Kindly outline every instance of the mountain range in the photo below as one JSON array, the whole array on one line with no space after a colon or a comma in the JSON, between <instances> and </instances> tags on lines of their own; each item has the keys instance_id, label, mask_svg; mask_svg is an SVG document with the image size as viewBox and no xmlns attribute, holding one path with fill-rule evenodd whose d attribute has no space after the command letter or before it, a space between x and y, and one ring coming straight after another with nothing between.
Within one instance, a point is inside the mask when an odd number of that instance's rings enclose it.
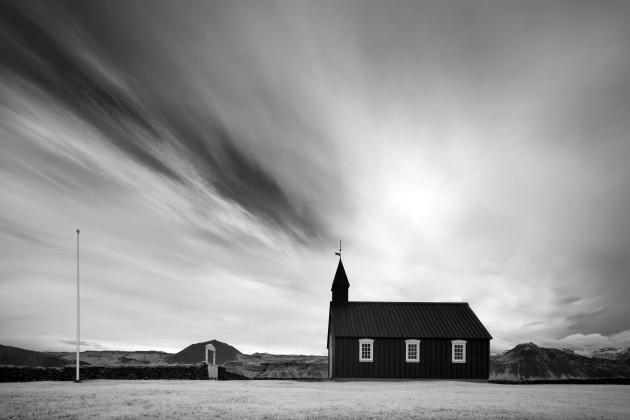
<instances>
[{"instance_id":1,"label":"mountain range","mask_svg":"<svg viewBox=\"0 0 630 420\"><path fill-rule=\"evenodd\" d=\"M630 348L613 352L609 351L597 352L591 358L579 355L571 351L540 347L532 343L518 344L515 348L504 353L491 357L490 380L519 381L560 380L576 380L618 378L630 378L630 367L627 356ZM607 357L596 357L596 354L601 354Z\"/></svg>"},{"instance_id":2,"label":"mountain range","mask_svg":"<svg viewBox=\"0 0 630 420\"><path fill-rule=\"evenodd\" d=\"M211 340L190 345L179 352L174 354L158 351L85 351L80 353L80 363L103 366L138 365L188 364L201 362L205 361L205 345L212 344L215 346L217 352L216 359L216 364L223 365L226 361L235 360L242 353L233 347L217 340ZM46 353L40 353L56 358L64 359L65 364L75 363L76 357L76 352L48 352ZM0 356L0 364L13 364L11 363L5 363ZM42 366L35 364L28 364L31 366Z\"/></svg>"},{"instance_id":3,"label":"mountain range","mask_svg":"<svg viewBox=\"0 0 630 420\"><path fill-rule=\"evenodd\" d=\"M232 346L217 340L211 340L190 345L179 352L174 354L157 351L85 351L80 354L81 364L90 364L104 366L137 365L189 364L205 361L205 344L213 344L217 351L216 358L217 364L224 366L225 370L252 379L287 378L327 378L328 356L296 355L278 355L265 353L243 354ZM587 357L577 354L572 350L540 347L532 343L525 343L505 352L491 355L490 360L490 380L512 382L537 381L578 380L621 378L630 378L630 349L604 348L592 352L593 357ZM62 366L74 364L76 354L68 352L43 353L7 346L0 345L0 365L41 366Z\"/></svg>"},{"instance_id":4,"label":"mountain range","mask_svg":"<svg viewBox=\"0 0 630 420\"><path fill-rule=\"evenodd\" d=\"M105 366L134 365L163 364L170 364L166 360L174 355L165 352L149 350L151 351L84 351L80 353L80 363L83 364ZM66 364L74 364L76 359L76 352L46 352L47 355L60 358L66 361Z\"/></svg>"},{"instance_id":5,"label":"mountain range","mask_svg":"<svg viewBox=\"0 0 630 420\"><path fill-rule=\"evenodd\" d=\"M56 355L27 350L15 347L0 345L0 365L31 366L54 367L61 367L72 363L72 362ZM87 364L85 363L80 360L80 364Z\"/></svg>"}]
</instances>

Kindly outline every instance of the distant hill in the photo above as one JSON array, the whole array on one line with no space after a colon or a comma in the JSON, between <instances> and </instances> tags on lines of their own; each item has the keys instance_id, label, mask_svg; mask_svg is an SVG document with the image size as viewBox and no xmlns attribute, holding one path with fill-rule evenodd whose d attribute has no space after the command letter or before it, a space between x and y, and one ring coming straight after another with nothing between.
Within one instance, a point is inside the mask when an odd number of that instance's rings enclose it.
<instances>
[{"instance_id":1,"label":"distant hill","mask_svg":"<svg viewBox=\"0 0 630 420\"><path fill-rule=\"evenodd\" d=\"M565 351L551 348L543 348L531 343L518 345L514 348L500 355L491 357L491 367L490 380L497 380L520 381L533 380L591 379L612 378L630 378L630 366L619 361L600 358L589 358Z\"/></svg>"},{"instance_id":2,"label":"distant hill","mask_svg":"<svg viewBox=\"0 0 630 420\"><path fill-rule=\"evenodd\" d=\"M235 373L251 379L278 379L282 378L286 379L305 378L328 378L328 356L298 355L277 355L265 353L255 353L251 355L240 355L238 360L229 361L224 364L226 371Z\"/></svg>"},{"instance_id":3,"label":"distant hill","mask_svg":"<svg viewBox=\"0 0 630 420\"><path fill-rule=\"evenodd\" d=\"M162 364L168 363L164 360L168 357L173 356L169 353L151 350L149 351L85 351L80 353L80 363L86 362L91 365L106 366L137 365ZM47 354L64 359L69 363L75 363L76 357L76 352L47 352Z\"/></svg>"},{"instance_id":4,"label":"distant hill","mask_svg":"<svg viewBox=\"0 0 630 420\"><path fill-rule=\"evenodd\" d=\"M29 366L54 367L62 367L71 364L72 362L56 356L34 351L22 349L16 347L0 345L0 365ZM86 363L80 363L81 364L88 364Z\"/></svg>"},{"instance_id":5,"label":"distant hill","mask_svg":"<svg viewBox=\"0 0 630 420\"><path fill-rule=\"evenodd\" d=\"M183 364L197 363L205 361L205 346L208 344L212 344L216 349L216 364L221 365L229 361L236 360L243 354L235 348L225 343L215 340L211 340L190 345L176 354L168 356L164 360L165 363Z\"/></svg>"}]
</instances>

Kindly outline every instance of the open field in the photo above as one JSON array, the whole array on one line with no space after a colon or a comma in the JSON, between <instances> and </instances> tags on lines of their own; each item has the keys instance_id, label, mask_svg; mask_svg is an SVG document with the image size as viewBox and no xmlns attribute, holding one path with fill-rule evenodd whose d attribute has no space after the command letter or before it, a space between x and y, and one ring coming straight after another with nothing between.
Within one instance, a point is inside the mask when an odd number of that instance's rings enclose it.
<instances>
[{"instance_id":1,"label":"open field","mask_svg":"<svg viewBox=\"0 0 630 420\"><path fill-rule=\"evenodd\" d=\"M630 386L608 385L503 385L449 381L368 382L224 381L149 380L142 381L95 380L82 383L60 382L0 383L0 418L178 418L206 417L215 418L437 418L564 419L627 419L630 415Z\"/></svg>"}]
</instances>

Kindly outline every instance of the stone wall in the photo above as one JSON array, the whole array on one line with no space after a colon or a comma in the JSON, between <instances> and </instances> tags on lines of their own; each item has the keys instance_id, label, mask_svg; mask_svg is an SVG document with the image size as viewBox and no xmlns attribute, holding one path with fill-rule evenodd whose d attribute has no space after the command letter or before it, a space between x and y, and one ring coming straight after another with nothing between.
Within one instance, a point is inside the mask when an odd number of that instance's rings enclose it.
<instances>
[{"instance_id":1,"label":"stone wall","mask_svg":"<svg viewBox=\"0 0 630 420\"><path fill-rule=\"evenodd\" d=\"M208 372L206 363L179 365L162 365L148 366L144 365L128 366L80 366L80 380L107 379L129 380L146 379L173 379L208 380ZM0 382L52 381L73 381L76 376L76 366L54 367L0 366ZM219 378L223 379L221 374L223 369L219 368Z\"/></svg>"}]
</instances>

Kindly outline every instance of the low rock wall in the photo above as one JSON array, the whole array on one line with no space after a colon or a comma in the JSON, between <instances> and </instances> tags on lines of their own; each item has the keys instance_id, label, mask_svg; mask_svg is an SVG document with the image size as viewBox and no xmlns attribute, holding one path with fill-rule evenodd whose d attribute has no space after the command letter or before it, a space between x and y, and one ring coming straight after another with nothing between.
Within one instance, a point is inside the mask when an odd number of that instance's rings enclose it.
<instances>
[{"instance_id":1,"label":"low rock wall","mask_svg":"<svg viewBox=\"0 0 630 420\"><path fill-rule=\"evenodd\" d=\"M176 379L199 380L209 380L206 363L178 365L160 365L148 366L144 365L130 366L80 366L80 380L106 379L131 380L144 379ZM54 381L73 381L76 376L76 366L55 367L0 366L0 382ZM221 379L222 367L219 368L219 378Z\"/></svg>"}]
</instances>

